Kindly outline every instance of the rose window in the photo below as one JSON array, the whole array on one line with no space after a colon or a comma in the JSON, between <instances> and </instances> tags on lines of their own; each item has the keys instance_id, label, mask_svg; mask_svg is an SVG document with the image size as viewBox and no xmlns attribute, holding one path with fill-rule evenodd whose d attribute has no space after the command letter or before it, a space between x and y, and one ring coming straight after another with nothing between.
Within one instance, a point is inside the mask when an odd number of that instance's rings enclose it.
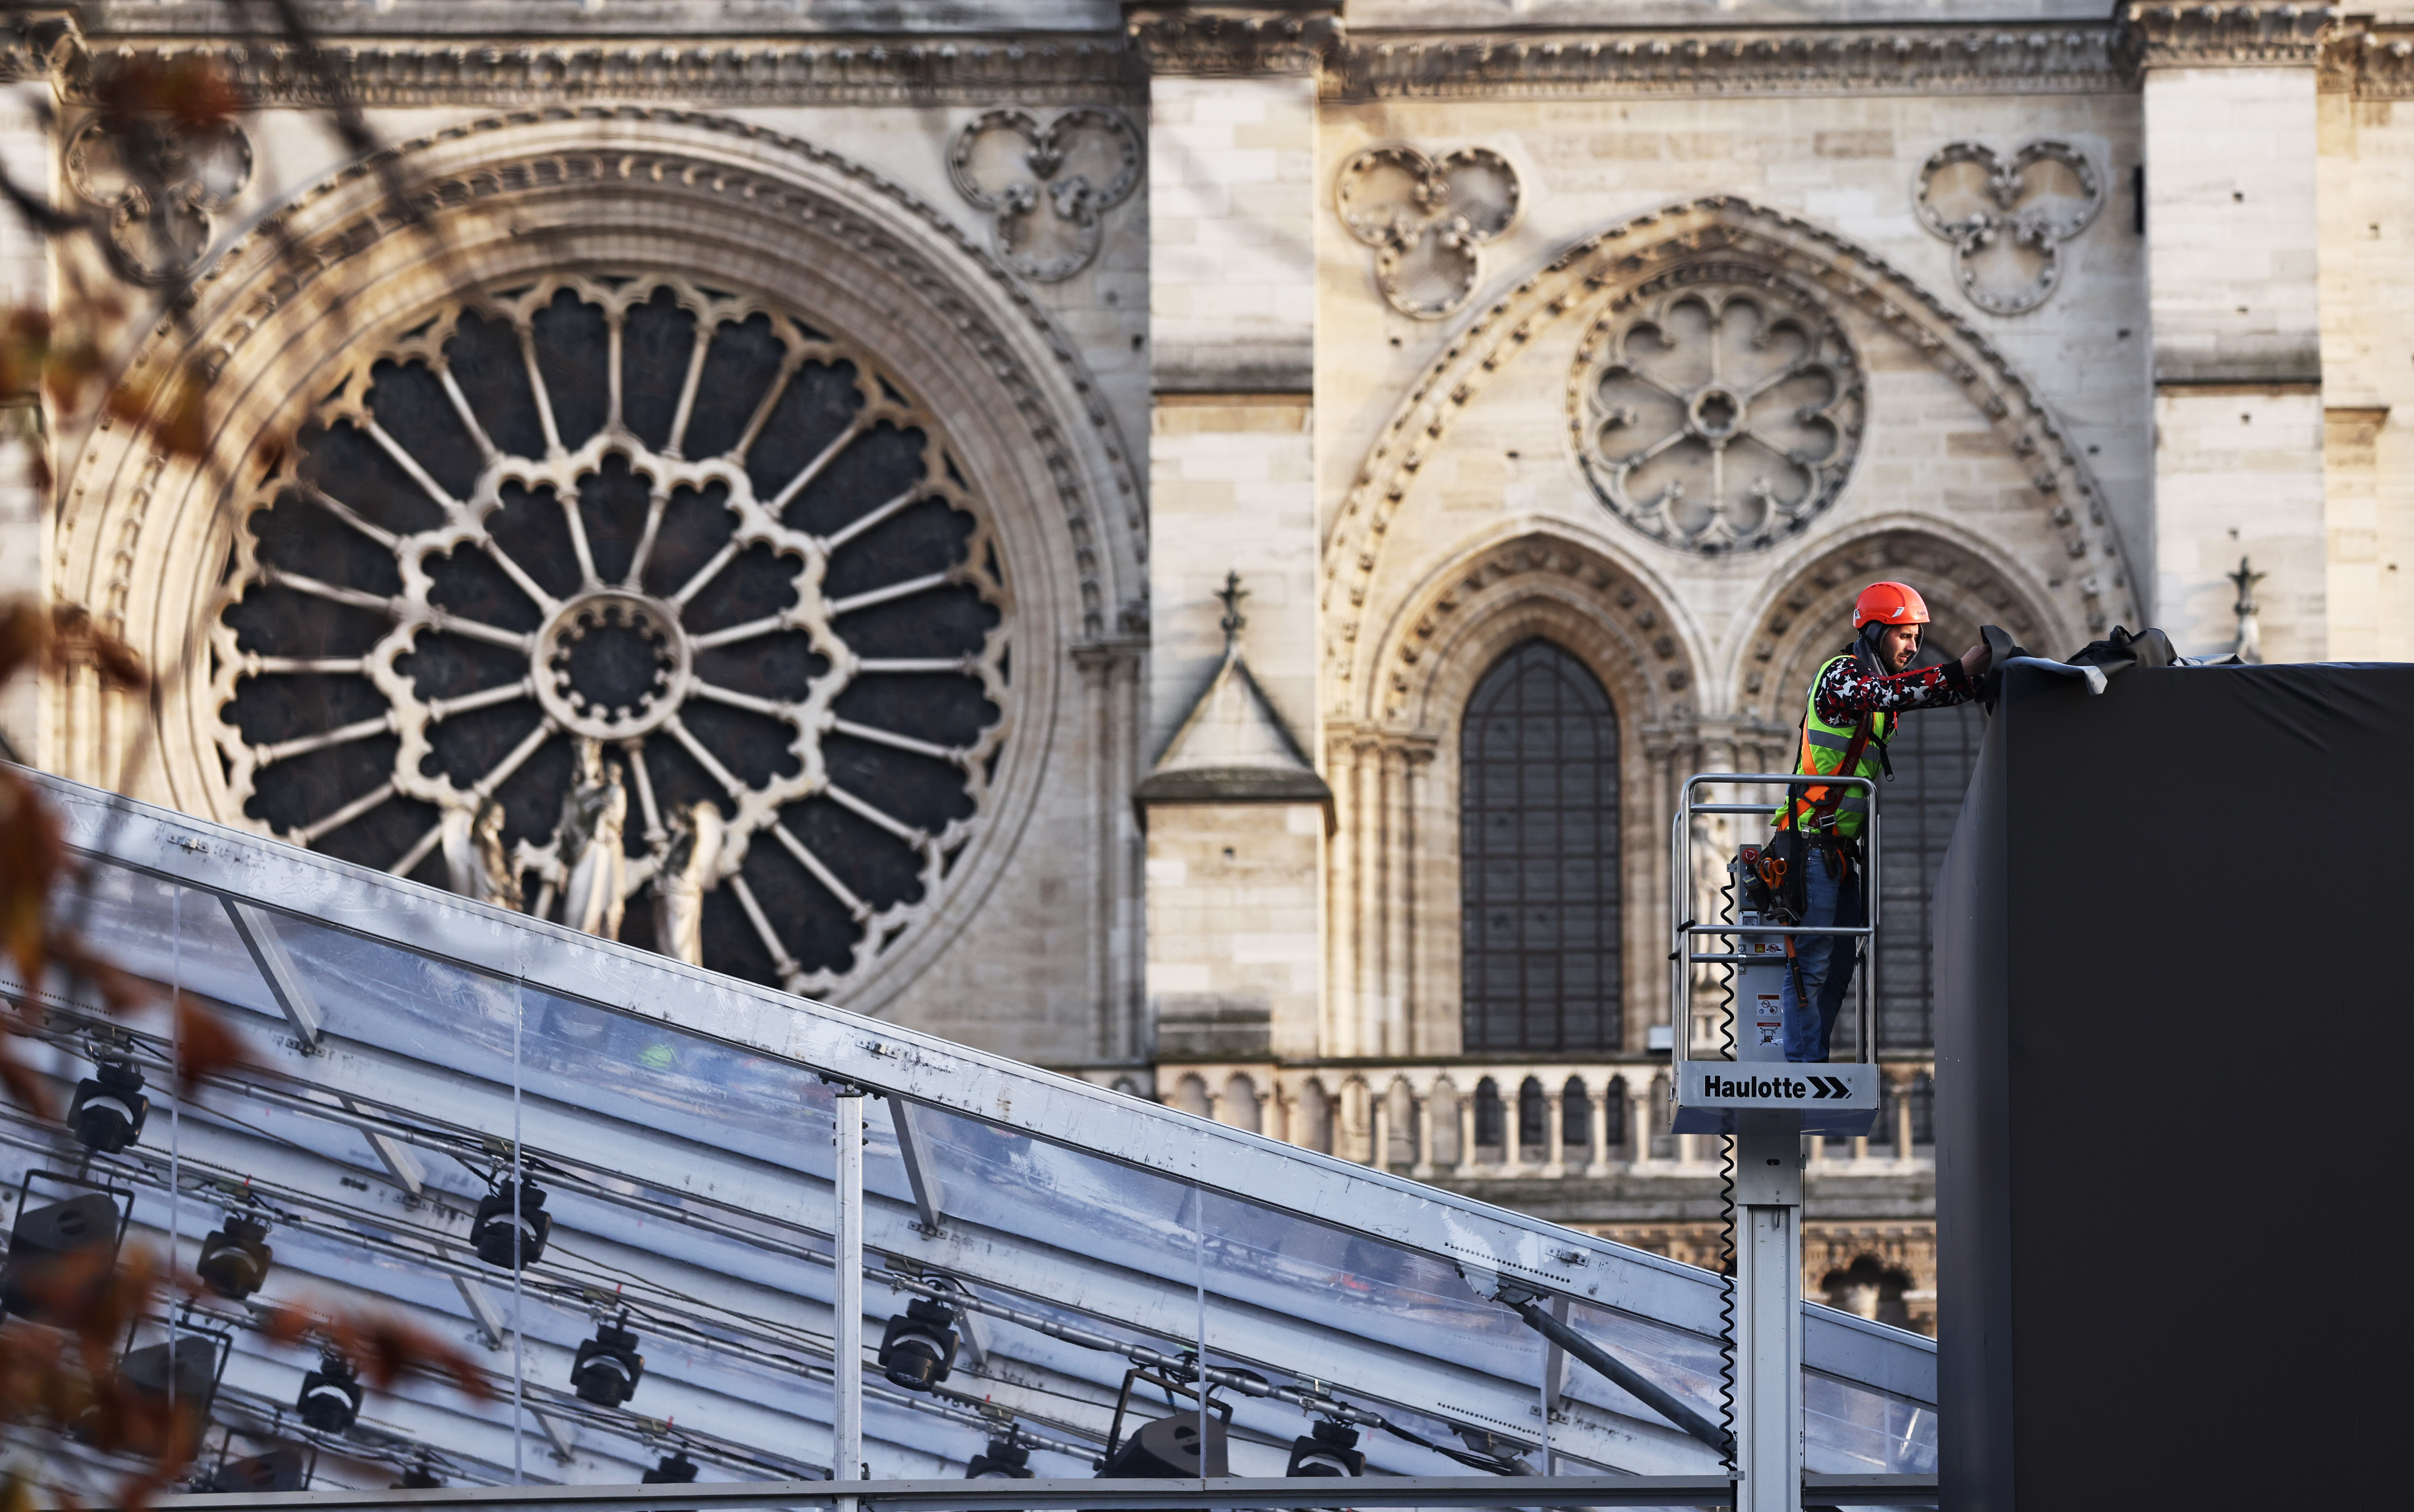
<instances>
[{"instance_id":1,"label":"rose window","mask_svg":"<svg viewBox=\"0 0 2414 1512\"><path fill-rule=\"evenodd\" d=\"M668 277L594 275L486 291L365 344L315 394L293 443L248 495L213 632L223 766L246 814L295 842L813 995L840 995L936 904L985 813L1008 723L1010 605L990 519L934 418L863 352L763 301Z\"/></svg>"},{"instance_id":2,"label":"rose window","mask_svg":"<svg viewBox=\"0 0 2414 1512\"><path fill-rule=\"evenodd\" d=\"M1857 362L1840 326L1804 293L1752 269L1706 267L1655 278L1615 303L1589 329L1578 352L1570 407L1579 452L1594 488L1616 514L1651 537L1679 548L1706 553L1754 548L1797 531L1834 502L1849 475L1863 425L1864 388Z\"/></svg>"}]
</instances>

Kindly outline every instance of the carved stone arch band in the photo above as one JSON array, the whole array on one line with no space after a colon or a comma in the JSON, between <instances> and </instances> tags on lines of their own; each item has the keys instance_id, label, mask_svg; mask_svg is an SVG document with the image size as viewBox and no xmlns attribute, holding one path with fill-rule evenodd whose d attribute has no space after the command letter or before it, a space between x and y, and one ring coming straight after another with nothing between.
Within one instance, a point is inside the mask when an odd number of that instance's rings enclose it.
<instances>
[{"instance_id":1,"label":"carved stone arch band","mask_svg":"<svg viewBox=\"0 0 2414 1512\"><path fill-rule=\"evenodd\" d=\"M136 373L201 363L221 404L208 468L153 454L120 428L91 437L68 478L60 592L97 604L162 666L197 659L170 693L150 793L192 812L270 827L357 861L440 880L444 816L497 798L531 899L569 879L553 823L568 776L527 785L557 765L624 793L628 891L673 858L684 804L717 805L720 863L701 902L705 964L877 1009L943 949L992 884L1031 810L1064 698L1080 696L1065 660L1140 583L1124 452L1065 344L1003 268L931 207L818 150L734 124L666 112L568 112L482 125L398 149L396 168L431 217L430 242L395 225L372 174L349 172L301 197L286 216L308 260L242 244L202 279L188 346L163 331ZM70 698L68 750L103 711ZM318 762L320 780L272 786Z\"/></svg>"},{"instance_id":2,"label":"carved stone arch band","mask_svg":"<svg viewBox=\"0 0 2414 1512\"><path fill-rule=\"evenodd\" d=\"M1721 260L1747 263L1786 277L1904 346L1962 393L2026 482L2014 497L2061 558L2043 576L2062 619L2094 631L2137 615L2132 576L2094 472L2043 396L1970 321L1883 258L1798 217L1726 195L1677 202L1602 228L1568 246L1460 325L1431 366L1418 376L1368 451L1336 514L1320 556L1330 708L1342 712L1368 696L1352 685L1378 677L1377 637L1363 622L1371 594L1378 613L1393 601L1375 591L1400 534L1390 526L1459 417L1552 328L1566 320L1590 321L1617 295L1677 268Z\"/></svg>"},{"instance_id":3,"label":"carved stone arch band","mask_svg":"<svg viewBox=\"0 0 2414 1512\"><path fill-rule=\"evenodd\" d=\"M1734 706L1747 721L1763 720L1790 735L1813 668L1850 638L1850 609L1854 597L1868 582L1888 578L1908 581L1922 593L1936 620L1929 642L1945 655L1956 655L1974 640L1978 625L1994 622L2042 654L2060 654L2077 648L2077 627L2069 625L2048 595L2025 580L2027 575L1979 541L1950 538L1927 522L1885 520L1775 572L1766 597L1751 619L1735 666Z\"/></svg>"},{"instance_id":4,"label":"carved stone arch band","mask_svg":"<svg viewBox=\"0 0 2414 1512\"><path fill-rule=\"evenodd\" d=\"M1617 880L1622 955L1629 964L1647 960L1661 909L1665 846L1659 843L1669 772L1682 762L1669 732L1689 729L1699 671L1695 643L1661 592L1612 551L1557 525L1513 526L1436 566L1408 593L1379 641L1382 697L1352 721L1329 721L1332 781L1341 802L1336 889L1357 886L1388 911L1415 899L1402 951L1359 908L1334 907L1336 979L1346 996L1363 981L1382 983L1379 1000L1412 1002L1418 1017L1407 1037L1420 1054L1458 1054L1460 1031L1462 873L1459 741L1468 702L1485 674L1516 647L1539 637L1570 655L1599 681L1615 709L1619 737ZM1620 1004L1629 1048L1636 1048L1665 991L1656 971L1625 971Z\"/></svg>"}]
</instances>

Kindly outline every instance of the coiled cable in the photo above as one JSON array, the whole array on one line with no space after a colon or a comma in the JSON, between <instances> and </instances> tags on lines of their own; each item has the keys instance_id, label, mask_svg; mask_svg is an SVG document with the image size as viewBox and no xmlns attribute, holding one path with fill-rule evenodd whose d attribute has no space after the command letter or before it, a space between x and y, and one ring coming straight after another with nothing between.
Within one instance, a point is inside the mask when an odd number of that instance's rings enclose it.
<instances>
[{"instance_id":1,"label":"coiled cable","mask_svg":"<svg viewBox=\"0 0 2414 1512\"><path fill-rule=\"evenodd\" d=\"M1732 1133L1722 1136L1721 1179L1725 1219L1721 1235L1721 1267L1728 1281L1721 1296L1720 1321L1720 1419L1727 1445L1725 1463L1729 1469L1738 1468L1736 1444L1736 1291L1737 1265L1736 1188L1736 1137ZM1735 966L1730 962L1720 964L1722 1013L1720 1021L1723 1050L1728 1060L1736 1059L1735 1005ZM1736 876L1731 863L1721 893L1721 922L1736 922ZM1730 952L1739 948L1739 936L1729 936Z\"/></svg>"}]
</instances>

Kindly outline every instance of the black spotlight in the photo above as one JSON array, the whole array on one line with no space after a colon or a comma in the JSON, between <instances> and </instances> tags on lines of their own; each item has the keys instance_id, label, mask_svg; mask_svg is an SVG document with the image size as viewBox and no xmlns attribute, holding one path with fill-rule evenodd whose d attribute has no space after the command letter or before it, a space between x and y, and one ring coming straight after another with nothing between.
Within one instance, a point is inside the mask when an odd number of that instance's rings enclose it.
<instances>
[{"instance_id":1,"label":"black spotlight","mask_svg":"<svg viewBox=\"0 0 2414 1512\"><path fill-rule=\"evenodd\" d=\"M364 1396L354 1366L340 1355L330 1353L322 1356L319 1370L306 1373L295 1406L299 1416L309 1428L338 1435L350 1430L357 1418Z\"/></svg>"},{"instance_id":2,"label":"black spotlight","mask_svg":"<svg viewBox=\"0 0 2414 1512\"><path fill-rule=\"evenodd\" d=\"M101 1060L94 1076L78 1082L67 1121L78 1141L97 1153L115 1154L140 1139L150 1104L142 1093L145 1083L141 1071L128 1060Z\"/></svg>"},{"instance_id":3,"label":"black spotlight","mask_svg":"<svg viewBox=\"0 0 2414 1512\"><path fill-rule=\"evenodd\" d=\"M263 1242L269 1230L265 1221L245 1213L229 1214L222 1227L206 1235L196 1265L197 1273L215 1294L236 1302L246 1298L261 1286L273 1261L273 1250Z\"/></svg>"},{"instance_id":4,"label":"black spotlight","mask_svg":"<svg viewBox=\"0 0 2414 1512\"><path fill-rule=\"evenodd\" d=\"M540 1187L505 1180L478 1204L471 1233L472 1247L483 1261L503 1268L514 1268L514 1234L519 1265L532 1265L540 1259L551 1226L551 1216L543 1210L546 1195ZM514 1216L515 1193L518 1211Z\"/></svg>"},{"instance_id":5,"label":"black spotlight","mask_svg":"<svg viewBox=\"0 0 2414 1512\"><path fill-rule=\"evenodd\" d=\"M230 1460L220 1466L201 1489L213 1493L260 1493L302 1490L307 1471L302 1449L291 1445L280 1445L259 1455Z\"/></svg>"},{"instance_id":6,"label":"black spotlight","mask_svg":"<svg viewBox=\"0 0 2414 1512\"><path fill-rule=\"evenodd\" d=\"M1339 1422L1319 1421L1313 1424L1309 1433L1295 1440L1285 1474L1289 1477L1331 1476L1352 1477L1364 1475L1365 1455L1355 1447L1360 1438L1356 1430Z\"/></svg>"},{"instance_id":7,"label":"black spotlight","mask_svg":"<svg viewBox=\"0 0 2414 1512\"><path fill-rule=\"evenodd\" d=\"M0 1270L0 1310L43 1322L73 1308L78 1299L61 1295L70 1276L88 1265L93 1273L82 1279L82 1294L96 1295L108 1278L102 1258L116 1246L122 1216L111 1195L97 1191L37 1206L22 1203L13 1224L5 1272Z\"/></svg>"},{"instance_id":8,"label":"black spotlight","mask_svg":"<svg viewBox=\"0 0 2414 1512\"><path fill-rule=\"evenodd\" d=\"M1192 1410L1148 1421L1121 1444L1099 1473L1099 1478L1197 1479L1202 1475L1220 1478L1229 1475L1228 1430L1224 1418L1211 1412L1208 1417L1203 1471L1199 1414Z\"/></svg>"},{"instance_id":9,"label":"black spotlight","mask_svg":"<svg viewBox=\"0 0 2414 1512\"><path fill-rule=\"evenodd\" d=\"M975 1456L969 1462L966 1479L1008 1479L1032 1478L1035 1473L1028 1467L1029 1450L1015 1442L1010 1429L1006 1433L991 1439L983 1452Z\"/></svg>"},{"instance_id":10,"label":"black spotlight","mask_svg":"<svg viewBox=\"0 0 2414 1512\"><path fill-rule=\"evenodd\" d=\"M659 1459L657 1466L642 1474L640 1484L690 1484L696 1480L699 1467L680 1451L675 1451Z\"/></svg>"},{"instance_id":11,"label":"black spotlight","mask_svg":"<svg viewBox=\"0 0 2414 1512\"><path fill-rule=\"evenodd\" d=\"M905 1389L926 1391L948 1377L957 1342L955 1312L948 1305L936 1299L917 1297L910 1303L906 1311L888 1320L878 1353L878 1363L890 1382Z\"/></svg>"},{"instance_id":12,"label":"black spotlight","mask_svg":"<svg viewBox=\"0 0 2414 1512\"><path fill-rule=\"evenodd\" d=\"M431 1469L425 1459L413 1462L403 1470L401 1476L390 1489L440 1489L445 1484Z\"/></svg>"},{"instance_id":13,"label":"black spotlight","mask_svg":"<svg viewBox=\"0 0 2414 1512\"><path fill-rule=\"evenodd\" d=\"M609 1407L620 1406L631 1398L643 1374L643 1357L637 1351L638 1336L624 1328L602 1324L594 1340L580 1342L574 1359L571 1381L579 1399L590 1403Z\"/></svg>"}]
</instances>

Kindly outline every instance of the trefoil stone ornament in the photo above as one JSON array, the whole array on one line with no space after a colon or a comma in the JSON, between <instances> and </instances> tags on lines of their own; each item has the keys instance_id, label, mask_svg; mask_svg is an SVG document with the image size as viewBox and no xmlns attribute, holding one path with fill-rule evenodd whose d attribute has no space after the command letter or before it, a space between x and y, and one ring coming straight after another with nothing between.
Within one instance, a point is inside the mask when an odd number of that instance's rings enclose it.
<instances>
[{"instance_id":1,"label":"trefoil stone ornament","mask_svg":"<svg viewBox=\"0 0 2414 1512\"><path fill-rule=\"evenodd\" d=\"M64 176L75 194L109 215L108 248L125 275L147 283L169 283L196 268L216 238L216 216L231 205L251 179L254 165L252 147L241 127L231 121L193 129L149 112L122 116L104 112L87 118L70 137L63 156Z\"/></svg>"},{"instance_id":2,"label":"trefoil stone ornament","mask_svg":"<svg viewBox=\"0 0 2414 1512\"><path fill-rule=\"evenodd\" d=\"M1460 148L1435 158L1408 145L1392 143L1363 149L1345 161L1335 187L1335 207L1351 236L1375 249L1375 279L1383 298L1398 312L1421 320L1442 319L1464 306L1481 281L1480 247L1508 232L1519 215L1522 188L1514 168L1498 154L1482 147Z\"/></svg>"},{"instance_id":3,"label":"trefoil stone ornament","mask_svg":"<svg viewBox=\"0 0 2414 1512\"><path fill-rule=\"evenodd\" d=\"M1953 141L1931 154L1921 169L1915 193L1915 210L1925 228L1953 245L1956 278L1965 294L1978 308L1996 315L2017 315L2038 307L2062 279L2062 245L2079 235L2101 210L2106 196L2101 176L2086 153L2063 140L2042 139L2028 142L2005 159L1982 142Z\"/></svg>"},{"instance_id":4,"label":"trefoil stone ornament","mask_svg":"<svg viewBox=\"0 0 2414 1512\"><path fill-rule=\"evenodd\" d=\"M1011 108L986 111L961 128L948 152L948 169L955 186L970 202L995 215L994 242L999 255L1017 275L1037 283L1058 282L1072 277L1092 263L1103 240L1103 215L1129 198L1142 174L1142 149L1137 130L1117 112L1086 107L1064 111L1044 126L1031 113Z\"/></svg>"}]
</instances>

